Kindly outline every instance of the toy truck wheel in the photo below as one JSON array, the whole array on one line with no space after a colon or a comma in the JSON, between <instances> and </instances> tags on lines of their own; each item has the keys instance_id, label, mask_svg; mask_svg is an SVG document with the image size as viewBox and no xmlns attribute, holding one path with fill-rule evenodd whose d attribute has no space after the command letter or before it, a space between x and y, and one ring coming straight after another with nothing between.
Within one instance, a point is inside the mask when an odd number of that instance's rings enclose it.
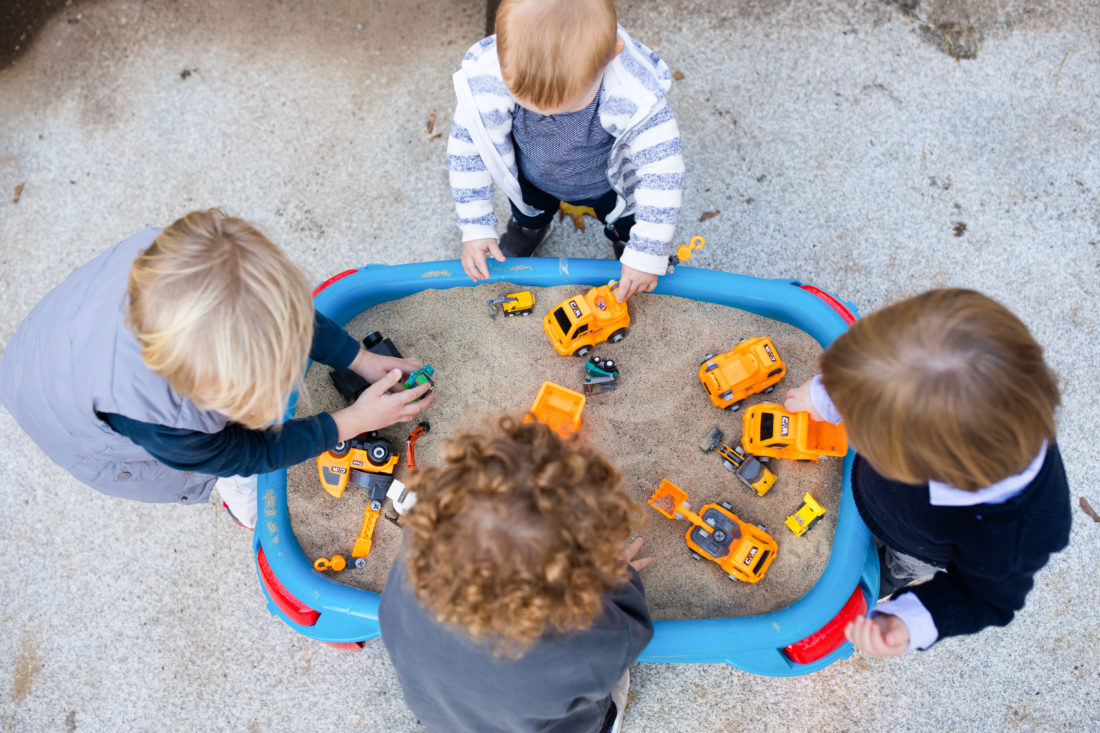
<instances>
[{"instance_id":1,"label":"toy truck wheel","mask_svg":"<svg viewBox=\"0 0 1100 733\"><path fill-rule=\"evenodd\" d=\"M582 346L573 352L573 356L586 357L590 352L590 346Z\"/></svg>"},{"instance_id":2,"label":"toy truck wheel","mask_svg":"<svg viewBox=\"0 0 1100 733\"><path fill-rule=\"evenodd\" d=\"M767 464L771 461L771 457L769 456L756 456L757 460L762 464Z\"/></svg>"},{"instance_id":3,"label":"toy truck wheel","mask_svg":"<svg viewBox=\"0 0 1100 733\"><path fill-rule=\"evenodd\" d=\"M706 365L705 371L708 372L712 371L718 368L717 361L709 360L704 362Z\"/></svg>"},{"instance_id":4,"label":"toy truck wheel","mask_svg":"<svg viewBox=\"0 0 1100 733\"><path fill-rule=\"evenodd\" d=\"M608 340L611 343L617 343L621 342L627 333L627 329L623 328L625 329L620 329L611 334Z\"/></svg>"},{"instance_id":5,"label":"toy truck wheel","mask_svg":"<svg viewBox=\"0 0 1100 733\"><path fill-rule=\"evenodd\" d=\"M521 316L530 316L532 312L531 308L520 312Z\"/></svg>"},{"instance_id":6,"label":"toy truck wheel","mask_svg":"<svg viewBox=\"0 0 1100 733\"><path fill-rule=\"evenodd\" d=\"M348 441L340 441L329 451L335 456L341 456L346 455L350 448L350 445Z\"/></svg>"},{"instance_id":7,"label":"toy truck wheel","mask_svg":"<svg viewBox=\"0 0 1100 733\"><path fill-rule=\"evenodd\" d=\"M699 560L699 561L703 560L703 557L699 554L693 551L690 554L693 560Z\"/></svg>"},{"instance_id":8,"label":"toy truck wheel","mask_svg":"<svg viewBox=\"0 0 1100 733\"><path fill-rule=\"evenodd\" d=\"M382 506L381 501L377 500L372 500L369 505L371 510L376 512L381 510Z\"/></svg>"},{"instance_id":9,"label":"toy truck wheel","mask_svg":"<svg viewBox=\"0 0 1100 733\"><path fill-rule=\"evenodd\" d=\"M729 580L734 581L739 581L737 577L731 574L728 574L727 576Z\"/></svg>"},{"instance_id":10,"label":"toy truck wheel","mask_svg":"<svg viewBox=\"0 0 1100 733\"><path fill-rule=\"evenodd\" d=\"M774 390L774 385L770 386L763 390L763 394L769 394L773 392Z\"/></svg>"},{"instance_id":11,"label":"toy truck wheel","mask_svg":"<svg viewBox=\"0 0 1100 733\"><path fill-rule=\"evenodd\" d=\"M719 505L723 508L728 510L732 510L732 506L727 502L720 502Z\"/></svg>"},{"instance_id":12,"label":"toy truck wheel","mask_svg":"<svg viewBox=\"0 0 1100 733\"><path fill-rule=\"evenodd\" d=\"M512 317L516 315L515 312L506 312L504 316L509 318Z\"/></svg>"},{"instance_id":13,"label":"toy truck wheel","mask_svg":"<svg viewBox=\"0 0 1100 733\"><path fill-rule=\"evenodd\" d=\"M732 472L736 472L736 466L731 462L727 460L723 460L723 466L728 470Z\"/></svg>"},{"instance_id":14,"label":"toy truck wheel","mask_svg":"<svg viewBox=\"0 0 1100 733\"><path fill-rule=\"evenodd\" d=\"M370 462L379 465L386 463L392 455L392 449L385 443L380 441L371 444L369 448L368 455Z\"/></svg>"}]
</instances>

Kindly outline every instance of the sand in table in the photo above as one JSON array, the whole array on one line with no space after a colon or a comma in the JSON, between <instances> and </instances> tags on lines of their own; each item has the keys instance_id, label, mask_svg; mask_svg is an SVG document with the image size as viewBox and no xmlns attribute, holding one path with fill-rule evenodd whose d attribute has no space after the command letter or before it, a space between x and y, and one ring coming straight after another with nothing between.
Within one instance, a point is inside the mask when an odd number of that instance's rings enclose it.
<instances>
[{"instance_id":1,"label":"sand in table","mask_svg":"<svg viewBox=\"0 0 1100 733\"><path fill-rule=\"evenodd\" d=\"M630 300L632 327L622 343L597 345L593 353L616 359L622 374L617 391L588 397L580 434L610 457L623 474L623 485L646 514L644 554L655 558L642 575L653 617L663 619L717 618L765 613L789 605L810 590L827 563L835 528L841 481L841 458L812 462L772 461L778 480L770 492L760 498L722 467L719 456L698 450L714 426L722 428L728 445L739 444L742 412L726 412L711 405L696 374L705 354L727 352L742 338L767 334L787 364L788 373L771 396L753 395L744 404L781 400L786 390L812 376L821 348L811 337L794 327L732 308L670 296L641 295ZM347 325L350 333L358 338L375 329L390 337L403 355L423 360L436 368L436 397L421 417L431 423L431 432L416 444L418 465L435 465L446 437L497 414L526 412L543 381L552 381L580 391L584 360L555 354L540 323L551 307L586 289L575 285L532 289L537 302L532 316L489 319L485 300L520 288L498 284L426 291L370 308ZM707 502L728 501L742 521L763 525L779 544L778 554L763 580L755 584L731 581L713 562L692 560L684 539L689 524L668 519L644 503L664 478L685 489L695 510ZM352 486L337 500L320 488L315 459L288 470L288 503L293 530L308 558L348 554L364 520L365 491ZM400 542L400 528L380 518L366 568L340 572L334 578L349 585L379 591ZM316 364L307 375L307 396L300 405L300 415L344 406L329 380L329 367ZM828 513L803 537L795 537L782 522L801 505L804 492L811 492ZM403 455L397 478L404 478L404 440L413 422L381 431ZM393 513L388 500L383 512Z\"/></svg>"}]
</instances>

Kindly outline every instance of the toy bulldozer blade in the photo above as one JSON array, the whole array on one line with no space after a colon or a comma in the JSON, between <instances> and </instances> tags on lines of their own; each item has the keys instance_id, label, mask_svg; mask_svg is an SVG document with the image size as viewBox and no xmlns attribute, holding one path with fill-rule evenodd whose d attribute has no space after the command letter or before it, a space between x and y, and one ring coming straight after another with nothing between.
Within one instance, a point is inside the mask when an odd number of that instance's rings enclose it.
<instances>
[{"instance_id":1,"label":"toy bulldozer blade","mask_svg":"<svg viewBox=\"0 0 1100 733\"><path fill-rule=\"evenodd\" d=\"M724 436L723 432L719 427L715 427L709 434L704 445L699 446L699 450L704 453L708 453L712 451L721 443Z\"/></svg>"}]
</instances>

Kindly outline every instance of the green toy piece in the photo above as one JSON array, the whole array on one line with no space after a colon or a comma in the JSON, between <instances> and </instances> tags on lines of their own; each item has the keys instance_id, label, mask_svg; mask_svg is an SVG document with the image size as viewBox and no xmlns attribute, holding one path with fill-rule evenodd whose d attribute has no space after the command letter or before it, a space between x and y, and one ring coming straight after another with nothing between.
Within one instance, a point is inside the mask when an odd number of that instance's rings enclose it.
<instances>
[{"instance_id":1,"label":"green toy piece","mask_svg":"<svg viewBox=\"0 0 1100 733\"><path fill-rule=\"evenodd\" d=\"M404 390L411 389L420 384L428 383L433 386L428 391L434 388L434 381L432 378L434 374L434 368L430 365L426 365L410 373L403 383Z\"/></svg>"}]
</instances>

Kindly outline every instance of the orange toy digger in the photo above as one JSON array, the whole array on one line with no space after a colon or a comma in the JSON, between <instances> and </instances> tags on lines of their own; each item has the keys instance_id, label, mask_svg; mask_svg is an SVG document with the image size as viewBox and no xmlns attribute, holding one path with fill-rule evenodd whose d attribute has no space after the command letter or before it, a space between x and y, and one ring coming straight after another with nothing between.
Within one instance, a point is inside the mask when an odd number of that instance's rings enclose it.
<instances>
[{"instance_id":1,"label":"orange toy digger","mask_svg":"<svg viewBox=\"0 0 1100 733\"><path fill-rule=\"evenodd\" d=\"M705 504L700 514L692 512L685 492L667 480L663 481L647 503L670 519L686 518L691 524L686 535L687 544L696 559L706 558L718 564L731 580L755 583L762 579L777 553L777 544L770 535L761 528L744 522L732 513L730 505L726 502Z\"/></svg>"},{"instance_id":2,"label":"orange toy digger","mask_svg":"<svg viewBox=\"0 0 1100 733\"><path fill-rule=\"evenodd\" d=\"M389 488L394 482L394 471L400 458L393 450L390 444L373 433L364 433L348 441L342 441L330 451L318 456L318 471L322 485L334 498L340 498L349 483L366 489L368 493L368 504L364 512L364 521L351 553L353 558L367 557L371 549L373 531Z\"/></svg>"},{"instance_id":3,"label":"orange toy digger","mask_svg":"<svg viewBox=\"0 0 1100 733\"><path fill-rule=\"evenodd\" d=\"M630 318L626 303L620 303L613 294L613 286L617 284L613 281L607 285L591 288L587 293L569 298L552 309L544 318L543 327L552 345L559 354L567 356L573 354L584 357L588 355L591 346L606 341L617 344L624 337L630 324Z\"/></svg>"}]
</instances>

